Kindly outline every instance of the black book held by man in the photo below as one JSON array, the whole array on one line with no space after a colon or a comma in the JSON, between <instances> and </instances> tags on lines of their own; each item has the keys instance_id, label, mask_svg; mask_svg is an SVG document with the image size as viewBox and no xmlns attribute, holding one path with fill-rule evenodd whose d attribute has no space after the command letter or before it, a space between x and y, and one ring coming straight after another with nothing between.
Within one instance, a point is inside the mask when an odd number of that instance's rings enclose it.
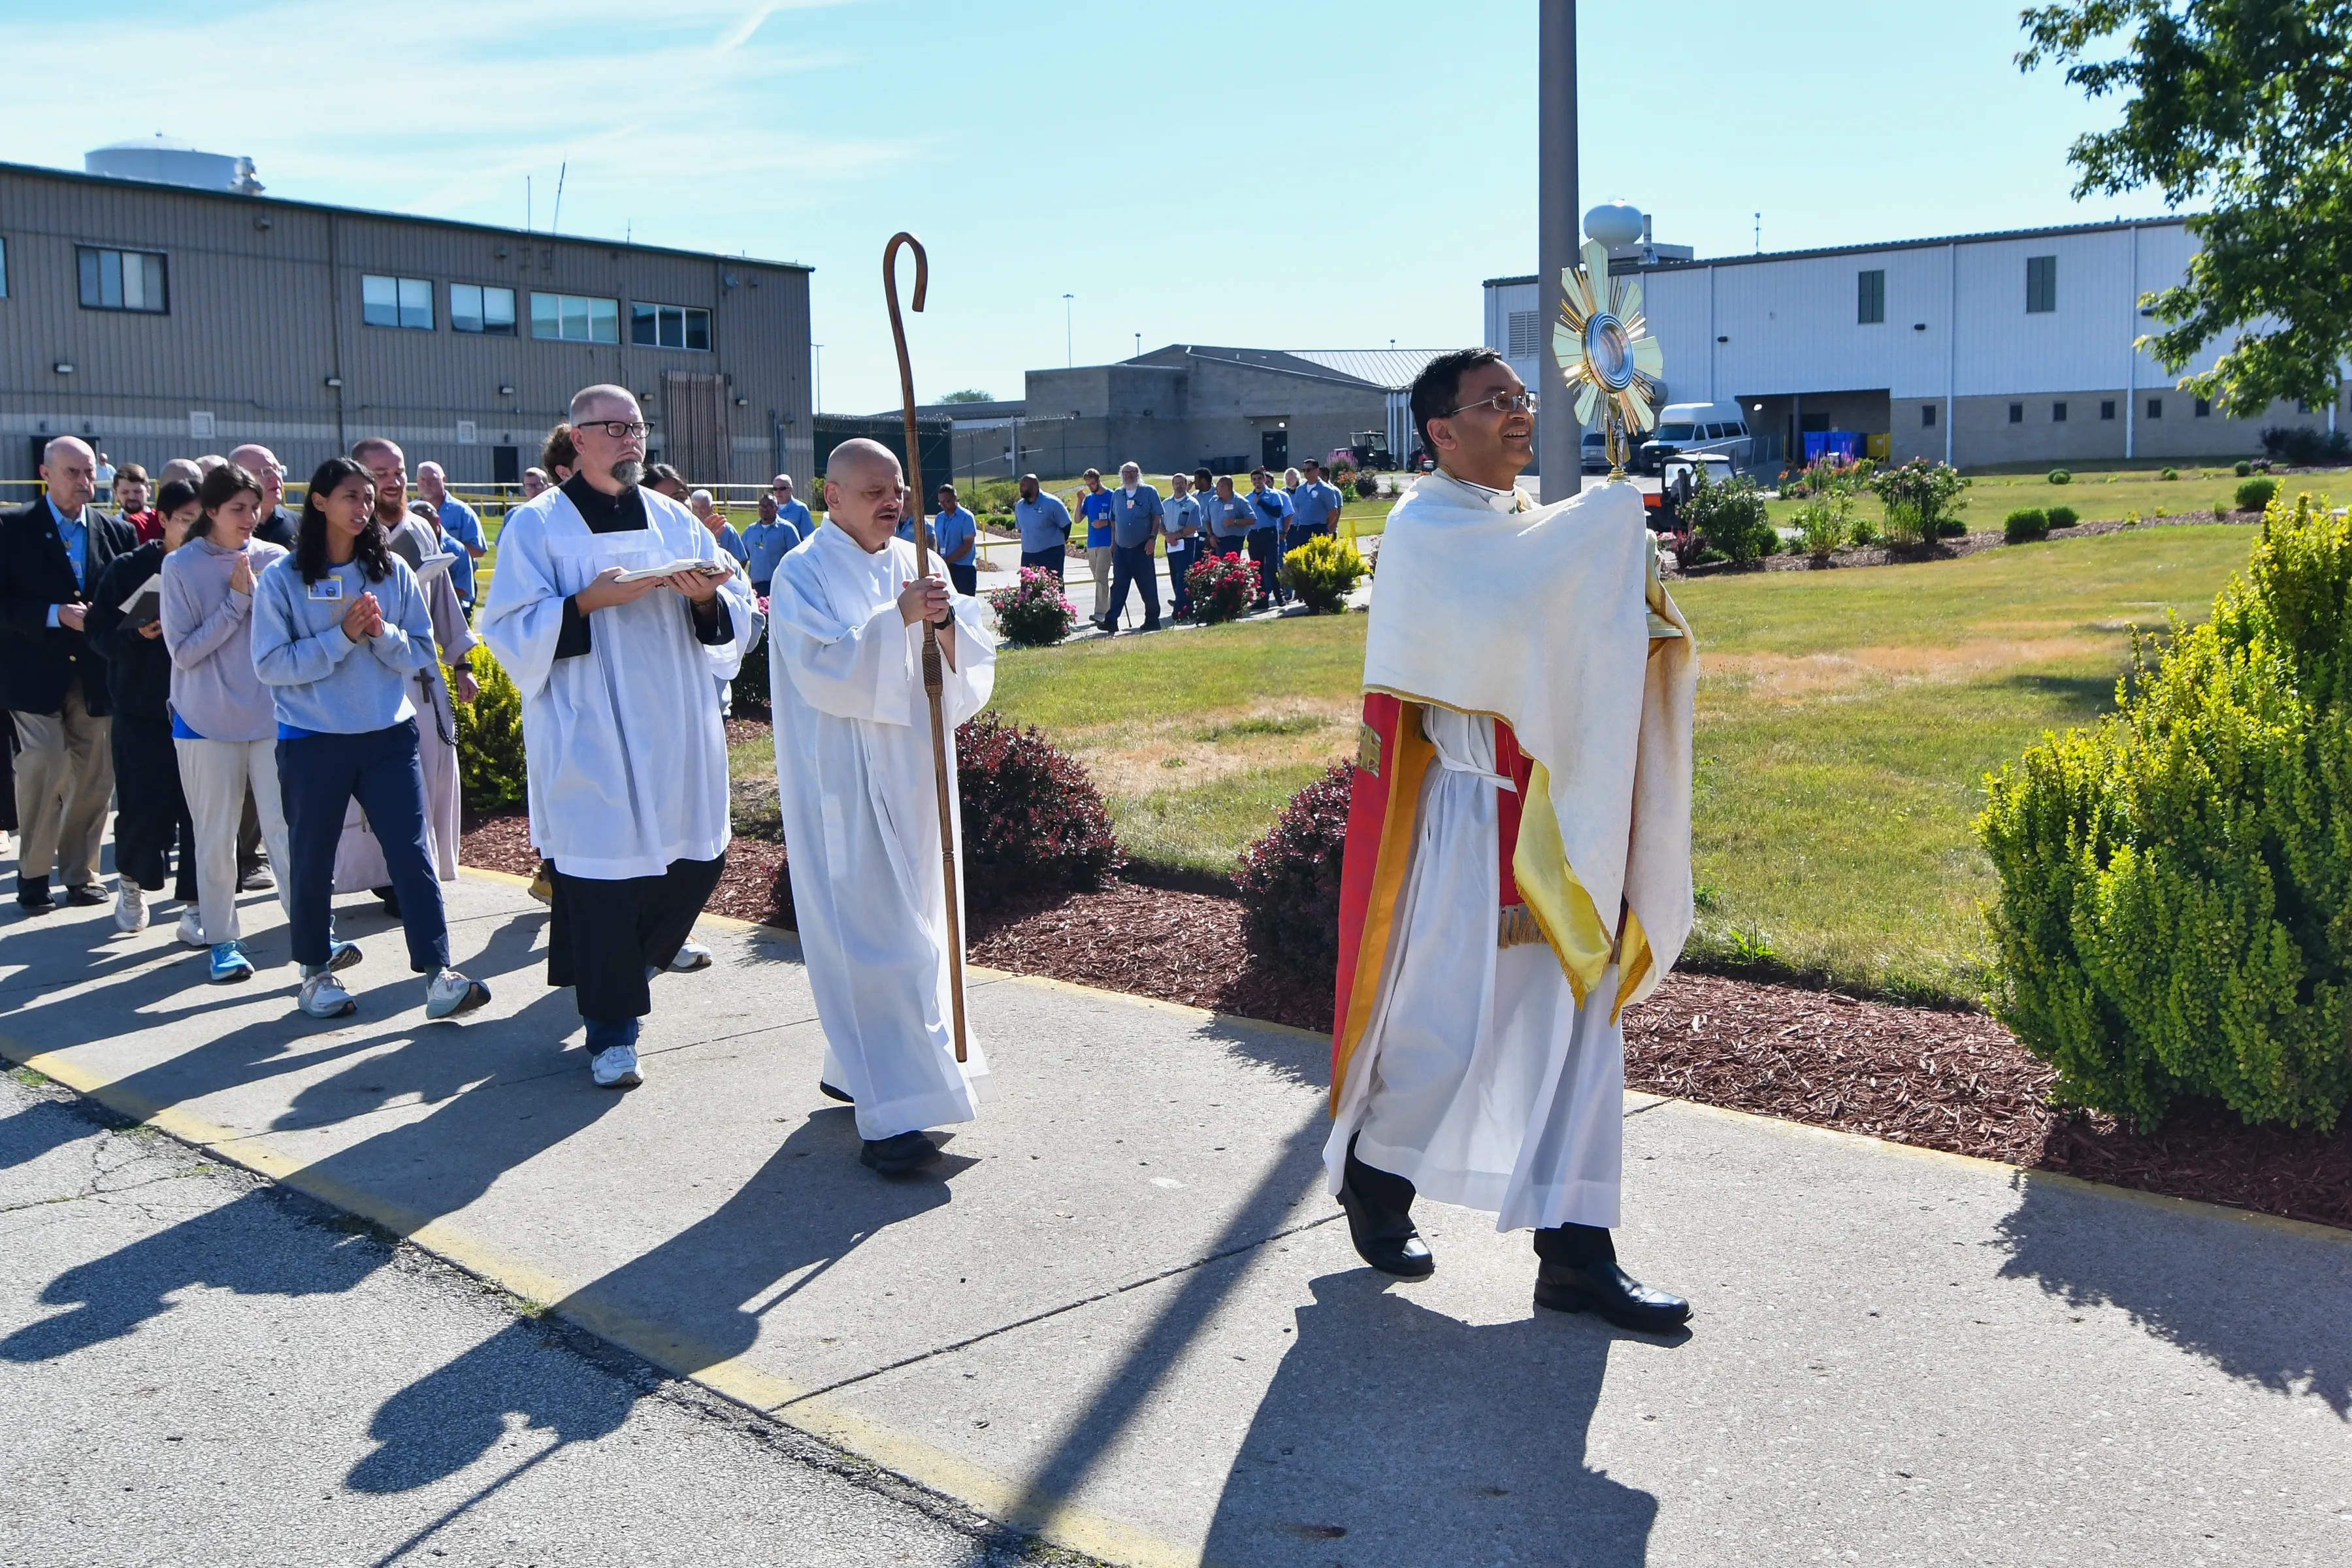
<instances>
[{"instance_id":1,"label":"black book held by man","mask_svg":"<svg viewBox=\"0 0 2352 1568\"><path fill-rule=\"evenodd\" d=\"M126 626L132 628L160 620L161 574L153 574L121 605Z\"/></svg>"}]
</instances>

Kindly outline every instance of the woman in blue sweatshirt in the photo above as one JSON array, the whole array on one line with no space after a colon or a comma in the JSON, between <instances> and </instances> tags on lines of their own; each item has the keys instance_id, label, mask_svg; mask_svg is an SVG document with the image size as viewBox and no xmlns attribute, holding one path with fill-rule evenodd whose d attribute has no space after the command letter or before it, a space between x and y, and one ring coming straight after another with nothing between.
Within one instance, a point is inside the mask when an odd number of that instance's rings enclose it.
<instances>
[{"instance_id":1,"label":"woman in blue sweatshirt","mask_svg":"<svg viewBox=\"0 0 2352 1568\"><path fill-rule=\"evenodd\" d=\"M258 578L253 611L252 647L255 669L273 693L278 724L277 759L291 862L287 899L294 956L303 970L300 1005L313 1018L346 1016L357 1005L330 969L331 888L335 854L350 801L357 798L382 847L399 902L414 971L428 975L426 1016L437 1019L472 1011L490 1000L488 987L452 969L441 888L429 862L412 678L437 655L425 599L407 564L390 552L383 531L374 520L373 478L358 463L337 457L321 465L311 479L293 551Z\"/></svg>"}]
</instances>

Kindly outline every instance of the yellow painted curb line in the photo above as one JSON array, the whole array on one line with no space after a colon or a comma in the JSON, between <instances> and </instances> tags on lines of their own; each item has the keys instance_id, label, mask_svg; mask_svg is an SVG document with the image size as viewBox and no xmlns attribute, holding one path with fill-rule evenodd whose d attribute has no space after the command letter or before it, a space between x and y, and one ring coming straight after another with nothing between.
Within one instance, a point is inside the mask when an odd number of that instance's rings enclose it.
<instances>
[{"instance_id":1,"label":"yellow painted curb line","mask_svg":"<svg viewBox=\"0 0 2352 1568\"><path fill-rule=\"evenodd\" d=\"M798 1429L982 1513L1088 1555L1140 1568L1196 1568L1201 1557L1114 1519L1064 1502L1038 1502L1024 1486L916 1437L908 1436L781 1378L644 1318L609 1307L534 1266L479 1241L453 1223L393 1204L281 1152L259 1134L242 1134L89 1075L60 1053L31 1051L13 1037L0 1033L0 1051L24 1067L216 1159L381 1226L442 1260L639 1357L668 1374L694 1384L757 1414Z\"/></svg>"}]
</instances>

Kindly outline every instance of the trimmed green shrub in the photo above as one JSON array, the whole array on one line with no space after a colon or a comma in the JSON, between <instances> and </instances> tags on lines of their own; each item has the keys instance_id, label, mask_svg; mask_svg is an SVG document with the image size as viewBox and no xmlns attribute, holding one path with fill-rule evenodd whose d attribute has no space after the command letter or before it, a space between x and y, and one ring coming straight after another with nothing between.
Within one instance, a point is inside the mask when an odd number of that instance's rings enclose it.
<instances>
[{"instance_id":1,"label":"trimmed green shrub","mask_svg":"<svg viewBox=\"0 0 2352 1568\"><path fill-rule=\"evenodd\" d=\"M2246 571L2222 588L2209 621L2192 628L2175 617L2165 643L2138 642L2114 714L2098 726L2048 739L1987 780L1989 805L1974 825L2000 879L2000 897L1987 913L1998 956L1994 1008L2028 1048L2057 1068L2062 1099L2155 1124L2182 1095L2220 1100L2250 1121L2333 1129L2352 1092L2347 1013L2352 972L2352 527L2308 496L2270 508Z\"/></svg>"},{"instance_id":2,"label":"trimmed green shrub","mask_svg":"<svg viewBox=\"0 0 2352 1568\"><path fill-rule=\"evenodd\" d=\"M2040 509L2019 509L2010 512L2004 520L2003 531L2005 542L2012 544L2040 541L2047 537L2050 524L2047 514Z\"/></svg>"},{"instance_id":3,"label":"trimmed green shrub","mask_svg":"<svg viewBox=\"0 0 2352 1568\"><path fill-rule=\"evenodd\" d=\"M1799 505L1790 520L1800 534L1799 542L1806 552L1819 560L1844 545L1852 538L1852 499L1843 495L1823 495L1810 498Z\"/></svg>"},{"instance_id":4,"label":"trimmed green shrub","mask_svg":"<svg viewBox=\"0 0 2352 1568\"><path fill-rule=\"evenodd\" d=\"M466 805L478 812L495 812L522 802L527 796L527 773L520 690L496 660L487 645L478 644L467 654L467 664L479 688L474 702L457 700L453 688L452 703L461 794Z\"/></svg>"},{"instance_id":5,"label":"trimmed green shrub","mask_svg":"<svg viewBox=\"0 0 2352 1568\"><path fill-rule=\"evenodd\" d=\"M1958 518L1947 518L1940 521L1937 525L1938 538L1955 538L1966 536L1967 531L1967 524Z\"/></svg>"},{"instance_id":6,"label":"trimmed green shrub","mask_svg":"<svg viewBox=\"0 0 2352 1568\"><path fill-rule=\"evenodd\" d=\"M747 706L764 710L770 708L772 701L770 648L767 629L763 626L760 637L746 652L740 667L730 688L730 698L735 711L740 714Z\"/></svg>"},{"instance_id":7,"label":"trimmed green shrub","mask_svg":"<svg viewBox=\"0 0 2352 1568\"><path fill-rule=\"evenodd\" d=\"M1244 943L1255 952L1300 974L1328 984L1337 971L1341 870L1354 764L1343 759L1292 797L1270 830L1244 852L1234 883L1244 911Z\"/></svg>"},{"instance_id":8,"label":"trimmed green shrub","mask_svg":"<svg viewBox=\"0 0 2352 1568\"><path fill-rule=\"evenodd\" d=\"M2240 510L2265 510L2277 495L2279 485L2274 479L2266 476L2248 479L2235 489L2235 508Z\"/></svg>"},{"instance_id":9,"label":"trimmed green shrub","mask_svg":"<svg viewBox=\"0 0 2352 1568\"><path fill-rule=\"evenodd\" d=\"M1040 730L1006 724L992 709L963 723L957 731L958 784L963 847L964 891L967 907L980 910L1014 893L1061 889L1091 889L1101 888L1123 865L1107 804L1080 763L1050 743Z\"/></svg>"},{"instance_id":10,"label":"trimmed green shrub","mask_svg":"<svg viewBox=\"0 0 2352 1568\"><path fill-rule=\"evenodd\" d=\"M1349 595L1367 573L1366 563L1353 544L1332 536L1318 534L1286 554L1277 569L1277 577L1314 615L1344 611Z\"/></svg>"},{"instance_id":11,"label":"trimmed green shrub","mask_svg":"<svg viewBox=\"0 0 2352 1568\"><path fill-rule=\"evenodd\" d=\"M2251 475L2252 471L2252 465L2249 460L2240 459L2235 463L2233 471L2236 477L2242 479Z\"/></svg>"},{"instance_id":12,"label":"trimmed green shrub","mask_svg":"<svg viewBox=\"0 0 2352 1568\"><path fill-rule=\"evenodd\" d=\"M1943 522L1958 517L1967 504L1965 492L1971 483L1948 464L1916 458L1901 465L1878 470L1866 482L1883 502L1887 519L1885 532L1891 542L1901 543L1929 542L1944 535Z\"/></svg>"},{"instance_id":13,"label":"trimmed green shrub","mask_svg":"<svg viewBox=\"0 0 2352 1568\"><path fill-rule=\"evenodd\" d=\"M2177 480L2179 477L2177 469L2171 467L2168 467L2159 471L2158 479L2165 481L2170 481Z\"/></svg>"},{"instance_id":14,"label":"trimmed green shrub","mask_svg":"<svg viewBox=\"0 0 2352 1568\"><path fill-rule=\"evenodd\" d=\"M2046 509L2045 514L2047 527L2050 531L2072 527L2079 521L2078 514L2074 508L2061 505Z\"/></svg>"},{"instance_id":15,"label":"trimmed green shrub","mask_svg":"<svg viewBox=\"0 0 2352 1568\"><path fill-rule=\"evenodd\" d=\"M1682 523L1698 536L1703 545L1734 563L1744 563L1771 554L1779 547L1780 538L1769 519L1763 494L1751 479L1738 474L1719 483L1712 480L1702 464L1695 473L1692 492L1677 510Z\"/></svg>"},{"instance_id":16,"label":"trimmed green shrub","mask_svg":"<svg viewBox=\"0 0 2352 1568\"><path fill-rule=\"evenodd\" d=\"M2063 485L2071 483L2073 476L2069 470L2062 468L2051 470L2047 477L2048 482L2053 485Z\"/></svg>"}]
</instances>

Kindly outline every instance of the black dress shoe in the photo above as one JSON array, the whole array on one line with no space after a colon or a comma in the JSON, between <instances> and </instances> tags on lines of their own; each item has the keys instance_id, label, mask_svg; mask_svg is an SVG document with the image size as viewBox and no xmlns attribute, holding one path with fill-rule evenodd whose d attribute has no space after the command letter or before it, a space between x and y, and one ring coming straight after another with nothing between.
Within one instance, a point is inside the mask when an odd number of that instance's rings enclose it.
<instances>
[{"instance_id":1,"label":"black dress shoe","mask_svg":"<svg viewBox=\"0 0 2352 1568\"><path fill-rule=\"evenodd\" d=\"M854 1095L828 1082L820 1080L820 1092L828 1098L840 1102L854 1105Z\"/></svg>"},{"instance_id":2,"label":"black dress shoe","mask_svg":"<svg viewBox=\"0 0 2352 1568\"><path fill-rule=\"evenodd\" d=\"M53 913L58 906L57 902L44 887L36 896L29 897L20 896L18 901L21 909L28 915L37 915Z\"/></svg>"},{"instance_id":3,"label":"black dress shoe","mask_svg":"<svg viewBox=\"0 0 2352 1568\"><path fill-rule=\"evenodd\" d=\"M102 887L94 882L68 886L65 890L65 901L70 905L79 907L92 907L110 903L110 897Z\"/></svg>"},{"instance_id":4,"label":"black dress shoe","mask_svg":"<svg viewBox=\"0 0 2352 1568\"><path fill-rule=\"evenodd\" d=\"M1435 1258L1417 1231L1407 1210L1386 1207L1359 1191L1354 1182L1343 1180L1339 1199L1346 1213L1352 1244L1361 1258L1373 1268L1404 1279L1421 1279L1432 1275Z\"/></svg>"},{"instance_id":5,"label":"black dress shoe","mask_svg":"<svg viewBox=\"0 0 2352 1568\"><path fill-rule=\"evenodd\" d=\"M939 1158L940 1149L920 1131L909 1131L887 1139L863 1141L860 1163L884 1175L904 1174L923 1167Z\"/></svg>"},{"instance_id":6,"label":"black dress shoe","mask_svg":"<svg viewBox=\"0 0 2352 1568\"><path fill-rule=\"evenodd\" d=\"M1685 1326L1690 1316L1690 1304L1681 1298L1646 1287L1631 1278L1614 1261L1602 1261L1577 1268L1543 1261L1539 1266L1534 1298L1536 1306L1563 1312L1592 1311L1619 1327L1641 1332L1667 1333Z\"/></svg>"}]
</instances>

